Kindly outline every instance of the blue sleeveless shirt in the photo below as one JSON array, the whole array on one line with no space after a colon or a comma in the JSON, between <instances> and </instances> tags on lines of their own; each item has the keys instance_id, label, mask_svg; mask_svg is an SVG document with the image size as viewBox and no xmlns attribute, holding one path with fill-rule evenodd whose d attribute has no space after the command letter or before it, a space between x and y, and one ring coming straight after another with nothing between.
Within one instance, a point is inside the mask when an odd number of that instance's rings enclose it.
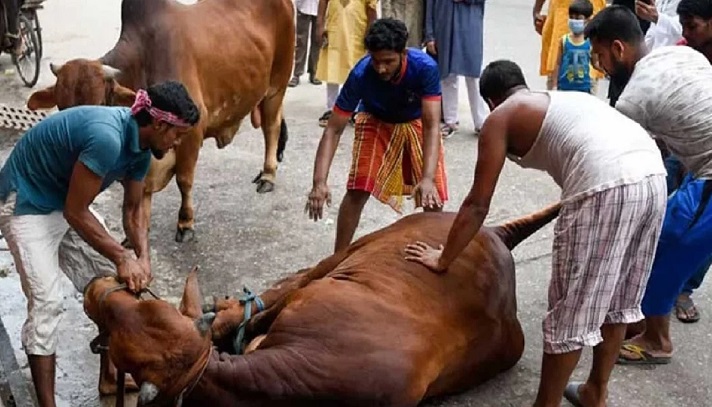
<instances>
[{"instance_id":1,"label":"blue sleeveless shirt","mask_svg":"<svg viewBox=\"0 0 712 407\"><path fill-rule=\"evenodd\" d=\"M563 45L561 60L558 75L558 90L570 90L575 91L590 92L592 84L590 75L591 49L591 45L588 39L579 45L573 44L567 34L562 37Z\"/></svg>"}]
</instances>

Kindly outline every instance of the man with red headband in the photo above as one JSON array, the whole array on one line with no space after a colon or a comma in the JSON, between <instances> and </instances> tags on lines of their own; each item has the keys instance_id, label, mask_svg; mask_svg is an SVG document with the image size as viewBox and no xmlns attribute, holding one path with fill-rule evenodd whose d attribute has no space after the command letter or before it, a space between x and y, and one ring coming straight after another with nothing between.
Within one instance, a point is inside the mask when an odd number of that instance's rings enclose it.
<instances>
[{"instance_id":1,"label":"man with red headband","mask_svg":"<svg viewBox=\"0 0 712 407\"><path fill-rule=\"evenodd\" d=\"M0 171L0 229L12 254L28 304L28 314L21 333L22 345L27 355L40 407L54 406L55 358L58 337L57 330L63 312L61 278L62 271L80 292L96 276L116 274L134 292L144 289L151 280L146 218L141 207L145 177L148 171L152 155L159 159L176 144L182 132L199 122L199 112L183 85L176 82L166 82L138 91L134 107L79 106L67 109L49 116L23 135ZM112 237L102 219L90 206L94 199L116 180L124 186L123 223L126 236L134 249L128 250ZM110 367L104 355L99 390L105 394L115 391L115 378L111 379Z\"/></svg>"}]
</instances>

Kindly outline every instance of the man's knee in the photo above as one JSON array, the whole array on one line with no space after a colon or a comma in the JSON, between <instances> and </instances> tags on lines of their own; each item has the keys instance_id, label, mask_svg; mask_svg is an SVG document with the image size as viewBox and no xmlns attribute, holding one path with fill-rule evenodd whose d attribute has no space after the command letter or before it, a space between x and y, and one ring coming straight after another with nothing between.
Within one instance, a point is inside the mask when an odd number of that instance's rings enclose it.
<instances>
[{"instance_id":1,"label":"man's knee","mask_svg":"<svg viewBox=\"0 0 712 407\"><path fill-rule=\"evenodd\" d=\"M367 202L370 196L370 193L366 191L352 189L347 191L342 201L342 207L345 203L352 207L363 208Z\"/></svg>"},{"instance_id":2,"label":"man's knee","mask_svg":"<svg viewBox=\"0 0 712 407\"><path fill-rule=\"evenodd\" d=\"M110 260L99 253L80 237L77 232L73 230L69 230L65 235L60 244L59 251L59 265L61 270L70 280L78 292L83 293L84 289L89 282L96 277L112 276L116 274L116 267Z\"/></svg>"},{"instance_id":3,"label":"man's knee","mask_svg":"<svg viewBox=\"0 0 712 407\"><path fill-rule=\"evenodd\" d=\"M22 344L26 354L31 355L47 356L55 354L58 340L58 327L63 314L62 295L58 292L52 292L42 296L34 296L28 311L28 315L22 330L21 338Z\"/></svg>"}]
</instances>

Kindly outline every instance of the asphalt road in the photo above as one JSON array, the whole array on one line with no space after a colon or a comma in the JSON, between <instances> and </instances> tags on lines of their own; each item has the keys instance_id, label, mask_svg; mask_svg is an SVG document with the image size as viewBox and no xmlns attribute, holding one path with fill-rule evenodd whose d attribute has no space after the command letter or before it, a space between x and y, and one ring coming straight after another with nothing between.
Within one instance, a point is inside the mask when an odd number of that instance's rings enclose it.
<instances>
[{"instance_id":1,"label":"asphalt road","mask_svg":"<svg viewBox=\"0 0 712 407\"><path fill-rule=\"evenodd\" d=\"M202 149L194 186L197 241L180 245L173 241L180 198L175 182L154 197L151 241L154 262L155 288L160 296L178 299L184 278L192 265L201 265L203 294L237 294L244 284L257 291L267 288L272 281L316 262L332 251L337 208L343 194L351 155L351 129L342 138L329 181L335 199L326 219L317 223L309 221L302 211L311 183L312 163L321 131L316 121L325 109L325 87L304 84L288 91L285 111L291 136L274 193L258 195L251 180L261 168L263 149L262 135L247 124L229 147L219 151L211 140ZM610 389L609 405L631 407L711 406L710 356L712 299L707 284L694 296L703 314L701 322L687 326L674 321L672 327L677 352L671 365L654 368L616 367ZM519 313L527 339L524 356L516 367L487 383L463 394L427 403L431 406L530 406L537 391L541 352L541 321L545 313L551 256L552 228L551 224L516 248ZM41 14L45 50L39 89L55 82L47 64L77 57L97 58L113 46L120 30L120 1L49 0ZM96 389L98 358L90 353L88 343L97 332L82 311L79 295L73 292L67 280L66 314L62 323L59 349L57 390L60 406L100 406ZM538 76L539 36L531 29L530 0L505 0L487 3L485 61L503 58L513 59L521 65L532 88L544 88L544 79ZM559 189L544 173L522 170L507 162L487 224L494 224L532 212L557 200ZM476 157L476 145L465 92L461 88L460 119L463 130L445 143L451 199L445 209L456 210L471 185ZM8 252L0 250L0 267L5 277L0 279L0 314L8 329L21 367L27 362L19 346L20 328L25 314L25 301ZM0 104L23 105L30 92L12 72L9 58L4 54L0 58ZM398 217L390 209L372 201L366 206L359 231L359 236L390 224ZM107 218L117 237L121 237L119 212L121 193L114 187L97 198L97 207ZM573 377L586 378L591 352L587 349ZM0 161L4 161L9 150L0 151Z\"/></svg>"}]
</instances>

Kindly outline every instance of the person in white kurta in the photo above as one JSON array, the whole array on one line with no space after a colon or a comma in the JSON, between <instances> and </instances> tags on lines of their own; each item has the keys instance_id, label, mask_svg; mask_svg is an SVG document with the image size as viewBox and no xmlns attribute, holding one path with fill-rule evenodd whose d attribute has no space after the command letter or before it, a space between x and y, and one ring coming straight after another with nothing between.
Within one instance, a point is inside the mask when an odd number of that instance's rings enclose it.
<instances>
[{"instance_id":1,"label":"person in white kurta","mask_svg":"<svg viewBox=\"0 0 712 407\"><path fill-rule=\"evenodd\" d=\"M677 6L681 0L651 0L651 4L647 4L639 0L635 4L635 11L638 17L651 23L649 28L645 35L645 42L648 50L652 50L661 46L674 45L678 43L682 38L682 29L677 12Z\"/></svg>"}]
</instances>

